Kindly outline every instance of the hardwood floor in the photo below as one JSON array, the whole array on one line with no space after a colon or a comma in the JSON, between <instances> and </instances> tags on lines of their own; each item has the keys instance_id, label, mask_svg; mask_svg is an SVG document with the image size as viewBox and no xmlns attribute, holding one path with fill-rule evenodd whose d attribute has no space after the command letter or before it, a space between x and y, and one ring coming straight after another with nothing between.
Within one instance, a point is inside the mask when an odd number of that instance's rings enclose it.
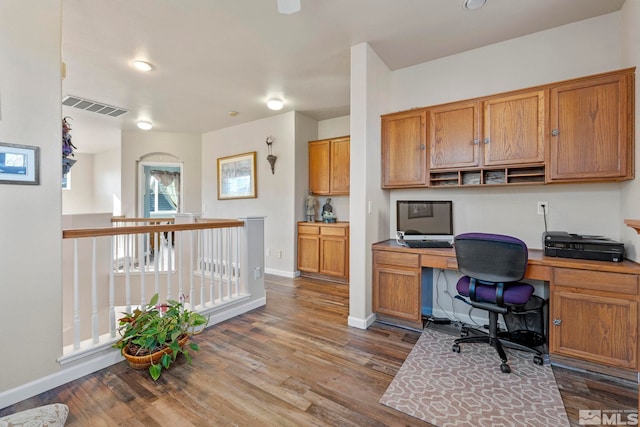
<instances>
[{"instance_id":1,"label":"hardwood floor","mask_svg":"<svg viewBox=\"0 0 640 427\"><path fill-rule=\"evenodd\" d=\"M154 384L146 372L134 371L123 362L1 410L0 416L48 403L61 402L70 406L68 426L416 426L431 425L379 404L379 400L419 337L420 333L376 323L366 330L348 327L348 286L305 278L289 279L267 275L267 306L209 328L195 338L202 350L193 355L192 366L181 360ZM635 383L598 375L587 374L553 367L572 425L578 426L578 409L636 409L637 391Z\"/></svg>"}]
</instances>

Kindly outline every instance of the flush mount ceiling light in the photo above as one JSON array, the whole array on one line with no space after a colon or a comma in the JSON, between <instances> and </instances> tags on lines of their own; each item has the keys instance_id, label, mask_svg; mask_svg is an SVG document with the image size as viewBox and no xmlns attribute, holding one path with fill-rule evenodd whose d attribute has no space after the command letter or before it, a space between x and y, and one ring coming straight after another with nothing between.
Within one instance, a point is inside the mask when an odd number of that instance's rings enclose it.
<instances>
[{"instance_id":1,"label":"flush mount ceiling light","mask_svg":"<svg viewBox=\"0 0 640 427\"><path fill-rule=\"evenodd\" d=\"M277 0L277 5L279 13L284 14L291 14L299 12L301 8L301 0Z\"/></svg>"},{"instance_id":2,"label":"flush mount ceiling light","mask_svg":"<svg viewBox=\"0 0 640 427\"><path fill-rule=\"evenodd\" d=\"M267 101L267 105L269 109L274 110L280 110L282 109L284 104L282 100L277 98L272 98Z\"/></svg>"},{"instance_id":3,"label":"flush mount ceiling light","mask_svg":"<svg viewBox=\"0 0 640 427\"><path fill-rule=\"evenodd\" d=\"M137 127L142 130L149 130L153 127L151 122L147 121L138 121L137 123Z\"/></svg>"},{"instance_id":4,"label":"flush mount ceiling light","mask_svg":"<svg viewBox=\"0 0 640 427\"><path fill-rule=\"evenodd\" d=\"M145 61L141 60L135 60L131 62L132 66L140 71L147 72L152 70L153 66L149 63Z\"/></svg>"},{"instance_id":5,"label":"flush mount ceiling light","mask_svg":"<svg viewBox=\"0 0 640 427\"><path fill-rule=\"evenodd\" d=\"M465 0L464 7L465 8L471 10L476 10L484 6L486 2L486 0Z\"/></svg>"}]
</instances>

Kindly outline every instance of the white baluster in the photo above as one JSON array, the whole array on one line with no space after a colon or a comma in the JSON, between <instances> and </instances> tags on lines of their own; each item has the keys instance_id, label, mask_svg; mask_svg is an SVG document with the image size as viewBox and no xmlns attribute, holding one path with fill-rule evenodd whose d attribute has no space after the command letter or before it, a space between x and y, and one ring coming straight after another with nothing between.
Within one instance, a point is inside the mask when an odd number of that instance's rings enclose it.
<instances>
[{"instance_id":1,"label":"white baluster","mask_svg":"<svg viewBox=\"0 0 640 427\"><path fill-rule=\"evenodd\" d=\"M92 302L91 303L92 317L91 321L92 327L92 339L94 344L97 344L99 341L99 320L98 311L97 288L97 276L96 271L97 267L96 254L96 238L95 235L92 239L92 269L91 298Z\"/></svg>"}]
</instances>

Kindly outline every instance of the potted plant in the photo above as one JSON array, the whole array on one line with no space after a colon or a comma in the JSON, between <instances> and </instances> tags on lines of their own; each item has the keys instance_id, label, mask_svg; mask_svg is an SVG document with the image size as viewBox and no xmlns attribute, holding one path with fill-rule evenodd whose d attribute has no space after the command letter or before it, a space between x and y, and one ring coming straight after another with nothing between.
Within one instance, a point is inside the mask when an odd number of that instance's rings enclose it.
<instances>
[{"instance_id":1,"label":"potted plant","mask_svg":"<svg viewBox=\"0 0 640 427\"><path fill-rule=\"evenodd\" d=\"M181 302L170 300L164 304L158 304L159 297L156 293L145 307L137 308L131 313L124 313L124 317L119 320L119 332L122 338L113 345L119 349L132 367L136 369L147 369L155 382L160 376L163 368L169 368L179 354L184 354L188 362L192 363L189 350L199 351L199 346L194 342L188 343L189 337L201 332L208 323L208 319L198 313L185 309L181 298Z\"/></svg>"}]
</instances>

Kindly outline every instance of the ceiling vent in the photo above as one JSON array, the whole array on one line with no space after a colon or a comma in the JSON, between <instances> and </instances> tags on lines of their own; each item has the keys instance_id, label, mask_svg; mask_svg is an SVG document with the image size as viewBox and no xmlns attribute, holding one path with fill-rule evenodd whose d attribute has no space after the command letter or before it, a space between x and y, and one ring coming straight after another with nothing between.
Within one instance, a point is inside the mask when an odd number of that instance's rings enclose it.
<instances>
[{"instance_id":1,"label":"ceiling vent","mask_svg":"<svg viewBox=\"0 0 640 427\"><path fill-rule=\"evenodd\" d=\"M128 110L121 108L108 105L107 104L94 101L71 95L66 95L62 101L62 105L76 108L100 114L114 117L118 117L128 112Z\"/></svg>"}]
</instances>

